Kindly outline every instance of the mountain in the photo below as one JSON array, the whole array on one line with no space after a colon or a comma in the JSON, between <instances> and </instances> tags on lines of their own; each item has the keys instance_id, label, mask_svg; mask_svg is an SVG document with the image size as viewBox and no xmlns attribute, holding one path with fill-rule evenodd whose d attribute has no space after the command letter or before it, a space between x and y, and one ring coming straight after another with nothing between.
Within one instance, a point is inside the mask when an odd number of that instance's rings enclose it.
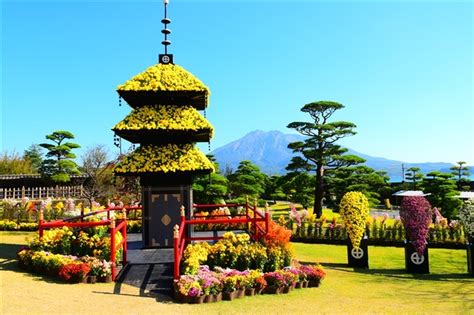
<instances>
[{"instance_id":1,"label":"mountain","mask_svg":"<svg viewBox=\"0 0 474 315\"><path fill-rule=\"evenodd\" d=\"M249 160L258 166L265 174L283 174L286 172L285 168L293 156L292 151L287 148L288 143L303 140L303 136L295 134L285 134L279 131L266 131L256 130L235 141L214 150L211 154L213 154L223 170L227 167L236 170L241 160ZM349 149L349 154L354 154L363 158L366 160L365 165L377 170L386 171L393 182L401 181L402 175L402 163L406 169L412 167L419 167L424 174L433 171L439 171L448 172L452 164L448 163L408 163L379 157L375 157Z\"/></svg>"},{"instance_id":2,"label":"mountain","mask_svg":"<svg viewBox=\"0 0 474 315\"><path fill-rule=\"evenodd\" d=\"M241 160L249 160L259 166L263 173L272 174L285 174L285 168L293 155L292 151L287 148L288 143L298 141L304 139L302 136L293 134L284 134L279 131L271 131L265 132L260 130L256 130L235 141L216 149L212 153L222 169L229 167L235 170Z\"/></svg>"}]
</instances>

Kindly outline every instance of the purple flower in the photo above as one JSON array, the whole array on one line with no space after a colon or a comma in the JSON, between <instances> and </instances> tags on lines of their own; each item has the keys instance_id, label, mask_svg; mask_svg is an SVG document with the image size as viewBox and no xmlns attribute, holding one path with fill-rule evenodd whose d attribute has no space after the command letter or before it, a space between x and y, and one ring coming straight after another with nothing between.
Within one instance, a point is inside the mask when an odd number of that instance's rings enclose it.
<instances>
[{"instance_id":1,"label":"purple flower","mask_svg":"<svg viewBox=\"0 0 474 315\"><path fill-rule=\"evenodd\" d=\"M200 294L200 290L194 287L192 287L188 292L188 296L193 297L195 297L199 295Z\"/></svg>"},{"instance_id":2,"label":"purple flower","mask_svg":"<svg viewBox=\"0 0 474 315\"><path fill-rule=\"evenodd\" d=\"M429 225L431 222L431 205L424 197L417 196L413 197L407 197L403 198L401 206L400 215L402 221L405 227L408 239L413 245L418 254L422 255L426 247L426 241L429 231Z\"/></svg>"}]
</instances>

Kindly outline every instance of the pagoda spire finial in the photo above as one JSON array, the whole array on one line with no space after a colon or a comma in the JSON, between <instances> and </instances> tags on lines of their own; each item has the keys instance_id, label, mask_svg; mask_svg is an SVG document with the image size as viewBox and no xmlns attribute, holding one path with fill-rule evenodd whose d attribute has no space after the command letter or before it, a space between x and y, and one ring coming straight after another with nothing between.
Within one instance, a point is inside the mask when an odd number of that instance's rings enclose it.
<instances>
[{"instance_id":1,"label":"pagoda spire finial","mask_svg":"<svg viewBox=\"0 0 474 315\"><path fill-rule=\"evenodd\" d=\"M167 15L167 7L169 3L169 0L163 0L164 8L164 17L161 21L164 25L164 29L161 31L164 35L164 40L161 42L165 49L165 53L159 55L159 62L162 64L173 64L173 56L172 54L168 54L168 46L172 44L170 40L168 40L168 35L172 33L170 29L168 29L168 24L172 23L171 22Z\"/></svg>"}]
</instances>

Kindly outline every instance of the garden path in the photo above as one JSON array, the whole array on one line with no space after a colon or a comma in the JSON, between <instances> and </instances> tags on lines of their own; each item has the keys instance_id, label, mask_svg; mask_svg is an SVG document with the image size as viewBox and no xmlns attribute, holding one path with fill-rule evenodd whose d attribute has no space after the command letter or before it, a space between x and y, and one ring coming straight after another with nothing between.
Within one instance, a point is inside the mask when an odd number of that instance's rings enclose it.
<instances>
[{"instance_id":1,"label":"garden path","mask_svg":"<svg viewBox=\"0 0 474 315\"><path fill-rule=\"evenodd\" d=\"M117 279L117 283L123 283L138 287L143 294L154 293L158 294L171 295L171 291L173 280L173 248L162 248L142 249L142 234L127 234L128 243L127 241L128 250L127 254L128 258L128 264L120 272Z\"/></svg>"}]
</instances>

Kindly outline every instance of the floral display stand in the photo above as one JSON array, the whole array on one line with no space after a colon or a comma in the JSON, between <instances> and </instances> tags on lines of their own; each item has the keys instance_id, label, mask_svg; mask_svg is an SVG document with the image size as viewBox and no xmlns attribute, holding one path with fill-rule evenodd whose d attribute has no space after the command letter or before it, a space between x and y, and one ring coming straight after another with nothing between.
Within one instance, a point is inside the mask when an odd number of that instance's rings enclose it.
<instances>
[{"instance_id":1,"label":"floral display stand","mask_svg":"<svg viewBox=\"0 0 474 315\"><path fill-rule=\"evenodd\" d=\"M474 200L470 200L465 202L462 208L460 209L459 214L460 221L464 228L466 234L467 240L467 265L468 273L472 276L474 276Z\"/></svg>"},{"instance_id":2,"label":"floral display stand","mask_svg":"<svg viewBox=\"0 0 474 315\"><path fill-rule=\"evenodd\" d=\"M340 204L340 212L348 233L348 240L347 247L348 263L349 267L362 268L368 268L368 255L367 236L364 235L365 231L366 223L369 213L369 205L367 197L362 192L348 192L342 197Z\"/></svg>"},{"instance_id":3,"label":"floral display stand","mask_svg":"<svg viewBox=\"0 0 474 315\"><path fill-rule=\"evenodd\" d=\"M467 250L467 256L468 272L470 275L474 277L474 238L470 238L468 239Z\"/></svg>"},{"instance_id":4,"label":"floral display stand","mask_svg":"<svg viewBox=\"0 0 474 315\"><path fill-rule=\"evenodd\" d=\"M408 272L414 274L429 274L429 265L428 246L426 246L422 255L419 255L410 241L405 241L405 267Z\"/></svg>"},{"instance_id":5,"label":"floral display stand","mask_svg":"<svg viewBox=\"0 0 474 315\"><path fill-rule=\"evenodd\" d=\"M429 274L429 260L427 244L427 238L432 217L432 212L430 203L422 196L410 196L408 197L404 197L401 204L400 213L401 220L405 227L407 239L405 242L405 265L408 272L416 274Z\"/></svg>"},{"instance_id":6,"label":"floral display stand","mask_svg":"<svg viewBox=\"0 0 474 315\"><path fill-rule=\"evenodd\" d=\"M353 246L350 240L348 240L347 247L348 264L350 267L359 268L369 268L369 260L367 240L367 236L366 236L361 240L360 245L358 248L353 247Z\"/></svg>"}]
</instances>

